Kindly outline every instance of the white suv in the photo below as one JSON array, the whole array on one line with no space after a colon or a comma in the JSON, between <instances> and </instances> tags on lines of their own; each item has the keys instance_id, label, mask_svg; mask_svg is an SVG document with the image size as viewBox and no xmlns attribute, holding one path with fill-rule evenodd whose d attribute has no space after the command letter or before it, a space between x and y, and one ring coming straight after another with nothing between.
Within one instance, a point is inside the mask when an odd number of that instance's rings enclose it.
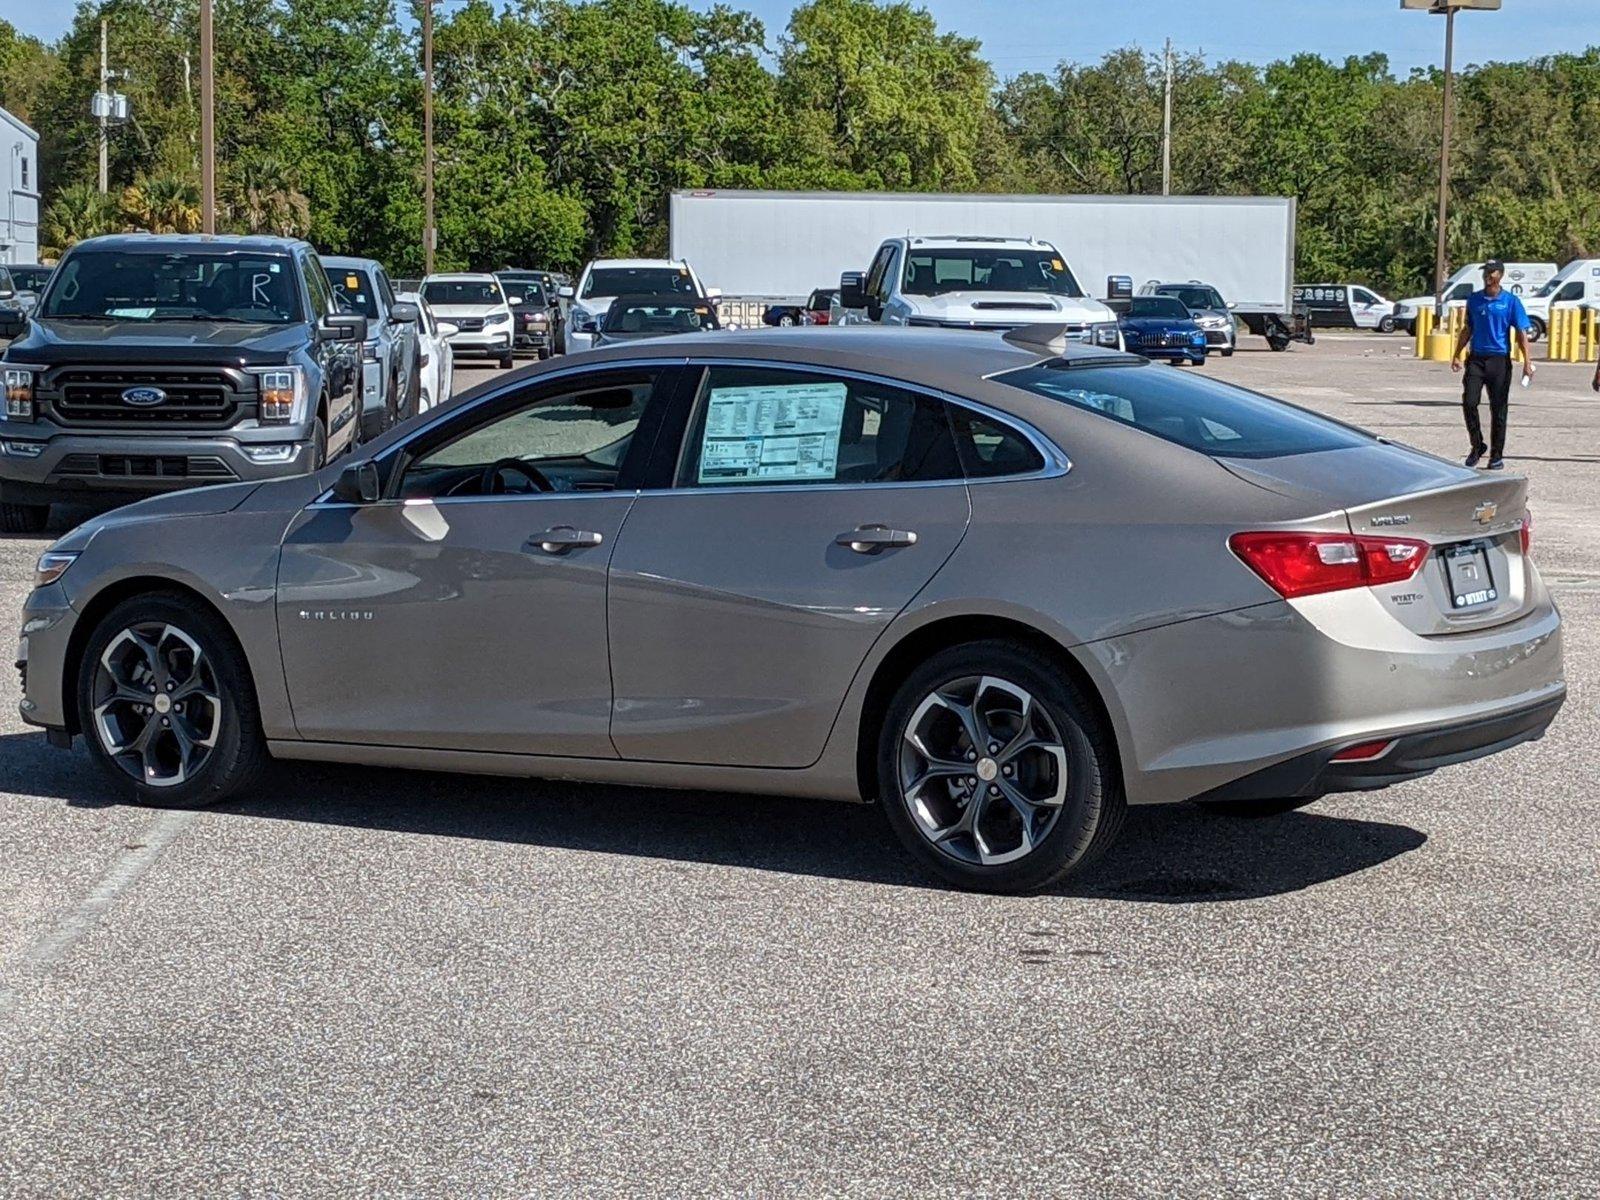
<instances>
[{"instance_id":1,"label":"white suv","mask_svg":"<svg viewBox=\"0 0 1600 1200\"><path fill-rule=\"evenodd\" d=\"M500 368L508 369L512 366L513 315L500 283L494 275L486 273L437 273L424 278L420 289L422 297L431 306L438 321L454 326L458 331L449 338L454 357L481 356L496 359Z\"/></svg>"},{"instance_id":2,"label":"white suv","mask_svg":"<svg viewBox=\"0 0 1600 1200\"><path fill-rule=\"evenodd\" d=\"M1122 343L1116 316L1106 305L1086 295L1060 252L1049 243L1030 239L967 236L913 236L888 239L880 246L868 271L842 274L839 301L845 324L873 323L983 330L1008 330L1031 324L1065 325L1068 339L1121 349Z\"/></svg>"},{"instance_id":3,"label":"white suv","mask_svg":"<svg viewBox=\"0 0 1600 1200\"><path fill-rule=\"evenodd\" d=\"M681 295L712 301L721 295L718 289L705 289L687 261L656 259L593 260L585 267L575 287L560 288L559 296L572 301L566 319L564 347L567 354L593 347L599 322L616 297L628 295Z\"/></svg>"}]
</instances>

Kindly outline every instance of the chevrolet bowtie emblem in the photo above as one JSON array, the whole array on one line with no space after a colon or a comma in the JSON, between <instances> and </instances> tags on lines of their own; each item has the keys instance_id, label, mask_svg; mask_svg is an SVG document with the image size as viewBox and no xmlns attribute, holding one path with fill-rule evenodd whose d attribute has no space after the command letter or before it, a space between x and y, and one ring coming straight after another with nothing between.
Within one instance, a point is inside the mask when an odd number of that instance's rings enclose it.
<instances>
[{"instance_id":1,"label":"chevrolet bowtie emblem","mask_svg":"<svg viewBox=\"0 0 1600 1200\"><path fill-rule=\"evenodd\" d=\"M1497 504L1493 502L1482 502L1474 509L1473 519L1481 525L1488 525L1495 518L1497 511Z\"/></svg>"}]
</instances>

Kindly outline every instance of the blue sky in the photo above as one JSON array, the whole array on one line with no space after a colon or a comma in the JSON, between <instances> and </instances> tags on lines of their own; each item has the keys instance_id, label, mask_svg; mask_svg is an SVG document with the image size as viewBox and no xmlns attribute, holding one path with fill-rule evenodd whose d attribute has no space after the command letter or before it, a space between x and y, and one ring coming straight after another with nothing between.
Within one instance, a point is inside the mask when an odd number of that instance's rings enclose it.
<instances>
[{"instance_id":1,"label":"blue sky","mask_svg":"<svg viewBox=\"0 0 1600 1200\"><path fill-rule=\"evenodd\" d=\"M1397 0L1031 0L923 0L942 28L979 38L1001 78L1032 70L1047 70L1060 60L1095 61L1108 50L1135 43L1154 49L1169 35L1180 49L1203 53L1210 60L1233 58L1261 62L1307 50L1336 58L1377 50L1387 54L1398 71L1438 64L1442 58L1443 18L1401 10ZM1523 58L1600 44L1600 0L1507 0L1499 13L1468 13L1458 19L1457 56L1460 63ZM3 16L24 31L51 40L69 26L78 0L5 0ZM774 46L794 6L790 0L727 0L756 14L767 24L769 43ZM697 7L709 7L709 0L693 0Z\"/></svg>"}]
</instances>

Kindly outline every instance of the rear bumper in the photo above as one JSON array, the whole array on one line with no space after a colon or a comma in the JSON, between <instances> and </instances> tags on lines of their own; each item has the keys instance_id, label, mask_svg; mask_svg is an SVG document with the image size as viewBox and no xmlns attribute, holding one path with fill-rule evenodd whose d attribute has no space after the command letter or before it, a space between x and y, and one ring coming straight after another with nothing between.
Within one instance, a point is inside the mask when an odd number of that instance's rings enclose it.
<instances>
[{"instance_id":1,"label":"rear bumper","mask_svg":"<svg viewBox=\"0 0 1600 1200\"><path fill-rule=\"evenodd\" d=\"M1542 737L1564 702L1566 693L1564 688L1558 694L1531 706L1491 716L1401 735L1377 756L1356 761L1333 761L1339 747L1330 747L1295 757L1196 796L1199 801L1225 801L1313 798L1334 792L1372 790L1424 776L1442 767L1484 757Z\"/></svg>"}]
</instances>

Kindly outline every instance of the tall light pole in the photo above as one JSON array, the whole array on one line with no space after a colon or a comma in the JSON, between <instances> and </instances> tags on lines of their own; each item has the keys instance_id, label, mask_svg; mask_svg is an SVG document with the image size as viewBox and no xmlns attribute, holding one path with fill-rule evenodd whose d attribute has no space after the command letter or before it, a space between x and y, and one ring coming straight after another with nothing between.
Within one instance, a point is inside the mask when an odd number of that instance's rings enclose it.
<instances>
[{"instance_id":1,"label":"tall light pole","mask_svg":"<svg viewBox=\"0 0 1600 1200\"><path fill-rule=\"evenodd\" d=\"M100 58L99 89L96 99L99 120L98 155L98 179L99 191L103 196L108 190L108 125L110 105L107 85L110 77L108 67L108 22L103 17L100 23Z\"/></svg>"},{"instance_id":2,"label":"tall light pole","mask_svg":"<svg viewBox=\"0 0 1600 1200\"><path fill-rule=\"evenodd\" d=\"M1162 196L1170 195L1171 185L1171 133L1172 111L1173 67L1171 41L1169 37L1165 42L1164 59L1164 93L1163 116L1162 169Z\"/></svg>"},{"instance_id":3,"label":"tall light pole","mask_svg":"<svg viewBox=\"0 0 1600 1200\"><path fill-rule=\"evenodd\" d=\"M214 98L214 67L213 0L201 0L199 11L199 27L201 70L200 92L201 96L201 162L202 232L214 235L216 228Z\"/></svg>"},{"instance_id":4,"label":"tall light pole","mask_svg":"<svg viewBox=\"0 0 1600 1200\"><path fill-rule=\"evenodd\" d=\"M1460 9L1500 10L1502 0L1401 0L1402 10L1421 10L1446 16L1442 108L1442 131L1436 232L1435 291L1436 308L1441 304L1448 272L1447 253L1447 227L1450 157L1453 123L1453 46L1455 13Z\"/></svg>"},{"instance_id":5,"label":"tall light pole","mask_svg":"<svg viewBox=\"0 0 1600 1200\"><path fill-rule=\"evenodd\" d=\"M424 183L424 274L433 274L436 237L434 210L433 88L433 0L424 0L423 17L424 98L424 140L425 144Z\"/></svg>"}]
</instances>

